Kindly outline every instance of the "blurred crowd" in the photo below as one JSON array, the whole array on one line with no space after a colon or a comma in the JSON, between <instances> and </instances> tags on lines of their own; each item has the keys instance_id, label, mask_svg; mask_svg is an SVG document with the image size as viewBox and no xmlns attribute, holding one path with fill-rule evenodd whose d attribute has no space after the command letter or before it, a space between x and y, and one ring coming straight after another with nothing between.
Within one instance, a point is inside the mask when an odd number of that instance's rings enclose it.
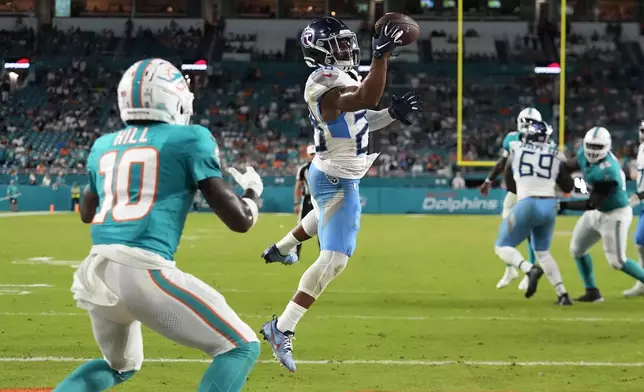
<instances>
[{"instance_id":1,"label":"blurred crowd","mask_svg":"<svg viewBox=\"0 0 644 392\"><path fill-rule=\"evenodd\" d=\"M27 31L16 41L0 41L0 46L11 46L20 41L42 56L73 55L71 66L54 66L35 68L11 87L6 73L0 84L0 170L5 172L17 170L52 175L82 173L93 141L102 134L122 128L116 105L115 89L123 69L114 70L95 62L97 53L108 53L117 56L148 51L157 44L169 52L191 53L199 46L202 34L198 29L181 30L176 25L159 32L136 30L125 24L127 41L124 46L110 31L94 34L88 42L86 33L78 30L54 31L45 36ZM209 128L221 145L223 164L227 166L249 164L258 167L263 175L291 175L306 158L305 147L313 141L308 110L302 98L304 79L299 83L265 83L260 67L250 67L242 77L222 69L213 69L195 78L195 122ZM584 49L572 53L569 59L565 129L567 150L574 151L586 130L600 124L613 132L617 152L627 166L636 152L636 127L644 115L643 81L639 66L612 42L615 38L598 33L589 37L574 36L570 41ZM452 177L455 170L457 113L456 82L453 72L407 72L403 63L391 67L389 78L391 85L382 101L385 108L392 95L415 89L425 97L425 112L413 120L413 125L405 128L398 123L371 135L371 149L382 153L369 175L393 176L434 174ZM497 158L504 135L515 127L515 116L523 107L534 106L540 109L548 122L556 121L556 99L559 89L552 75L536 75L530 72L484 76L476 74L479 61L490 63L493 59L470 58L466 61L463 97L463 157L468 160L493 160ZM527 35L507 38L511 51L509 58L518 65L536 51L543 50L542 43ZM256 36L226 35L225 50L244 53L253 51ZM282 53L270 58L278 61Z\"/></svg>"}]
</instances>

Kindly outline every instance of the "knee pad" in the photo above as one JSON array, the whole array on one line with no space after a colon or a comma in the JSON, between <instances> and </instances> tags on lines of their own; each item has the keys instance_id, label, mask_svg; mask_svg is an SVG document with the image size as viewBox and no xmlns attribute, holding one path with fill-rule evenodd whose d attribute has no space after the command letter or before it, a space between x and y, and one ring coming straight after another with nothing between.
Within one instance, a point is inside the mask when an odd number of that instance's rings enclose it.
<instances>
[{"instance_id":1,"label":"knee pad","mask_svg":"<svg viewBox=\"0 0 644 392\"><path fill-rule=\"evenodd\" d=\"M580 249L575 245L571 243L570 246L569 250L572 257L575 258L579 258L583 257L585 253L582 253Z\"/></svg>"},{"instance_id":2,"label":"knee pad","mask_svg":"<svg viewBox=\"0 0 644 392\"><path fill-rule=\"evenodd\" d=\"M623 264L620 259L618 255L612 255L606 254L606 258L608 262L611 267L617 270L621 270L623 266Z\"/></svg>"},{"instance_id":3,"label":"knee pad","mask_svg":"<svg viewBox=\"0 0 644 392\"><path fill-rule=\"evenodd\" d=\"M317 298L331 281L342 272L348 263L349 257L343 253L332 251L321 251L320 255L316 261L305 271L299 283L298 290L303 292L312 297Z\"/></svg>"}]
</instances>

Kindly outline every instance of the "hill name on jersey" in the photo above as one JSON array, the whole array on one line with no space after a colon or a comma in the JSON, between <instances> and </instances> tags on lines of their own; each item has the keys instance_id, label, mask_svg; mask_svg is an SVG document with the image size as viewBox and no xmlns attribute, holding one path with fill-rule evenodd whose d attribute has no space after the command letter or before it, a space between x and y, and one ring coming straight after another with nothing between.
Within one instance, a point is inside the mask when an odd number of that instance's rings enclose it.
<instances>
[{"instance_id":1,"label":"hill name on jersey","mask_svg":"<svg viewBox=\"0 0 644 392\"><path fill-rule=\"evenodd\" d=\"M366 116L366 109L355 112L342 112L334 121L324 121L320 109L320 101L324 94L335 88L341 87L360 86L359 82L355 80L347 73L335 67L322 67L313 72L308 78L304 93L304 97L309 109L311 123L314 129L314 140L317 153L313 163L317 168L330 175L350 179L360 179L365 175L379 154L368 154L369 132L369 126Z\"/></svg>"}]
</instances>

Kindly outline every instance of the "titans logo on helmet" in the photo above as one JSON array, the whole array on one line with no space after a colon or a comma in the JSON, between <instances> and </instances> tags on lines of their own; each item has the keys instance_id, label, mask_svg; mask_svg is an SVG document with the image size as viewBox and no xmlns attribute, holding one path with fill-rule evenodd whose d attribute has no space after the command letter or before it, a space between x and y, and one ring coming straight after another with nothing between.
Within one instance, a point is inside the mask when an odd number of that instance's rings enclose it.
<instances>
[{"instance_id":1,"label":"titans logo on helmet","mask_svg":"<svg viewBox=\"0 0 644 392\"><path fill-rule=\"evenodd\" d=\"M314 38L315 32L312 28L308 27L303 31L303 32L301 36L301 43L303 47L312 47L313 45Z\"/></svg>"}]
</instances>

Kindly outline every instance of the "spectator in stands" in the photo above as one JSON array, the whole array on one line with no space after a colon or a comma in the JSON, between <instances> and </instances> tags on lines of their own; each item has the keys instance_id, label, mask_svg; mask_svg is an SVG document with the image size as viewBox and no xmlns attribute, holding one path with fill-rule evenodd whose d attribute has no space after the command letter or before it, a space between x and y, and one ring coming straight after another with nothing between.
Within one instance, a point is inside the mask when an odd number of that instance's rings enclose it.
<instances>
[{"instance_id":1,"label":"spectator in stands","mask_svg":"<svg viewBox=\"0 0 644 392\"><path fill-rule=\"evenodd\" d=\"M52 184L51 178L49 174L50 173L45 173L43 177L41 185L45 187L50 187Z\"/></svg>"},{"instance_id":2,"label":"spectator in stands","mask_svg":"<svg viewBox=\"0 0 644 392\"><path fill-rule=\"evenodd\" d=\"M454 177L451 182L452 189L464 189L466 188L466 184L465 180L462 175L461 172L456 172Z\"/></svg>"}]
</instances>

